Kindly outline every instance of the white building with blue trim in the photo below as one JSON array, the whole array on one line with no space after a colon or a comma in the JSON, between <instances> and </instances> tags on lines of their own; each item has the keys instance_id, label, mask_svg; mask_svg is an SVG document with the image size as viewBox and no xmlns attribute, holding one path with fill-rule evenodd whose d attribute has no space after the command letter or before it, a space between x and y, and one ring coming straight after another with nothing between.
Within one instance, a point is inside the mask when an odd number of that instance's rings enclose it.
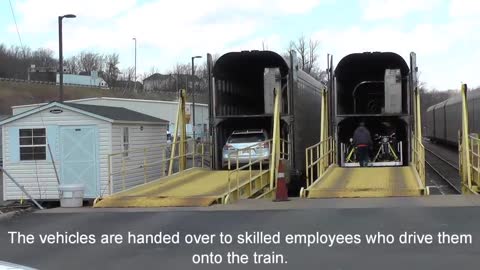
<instances>
[{"instance_id":1,"label":"white building with blue trim","mask_svg":"<svg viewBox=\"0 0 480 270\"><path fill-rule=\"evenodd\" d=\"M64 74L63 77L63 82L64 84L75 85L93 87L100 87L107 88L108 86L106 82L102 78L98 76L98 72L94 71L92 71L91 75ZM56 79L57 85L60 81L60 76L58 72L56 75Z\"/></svg>"},{"instance_id":2,"label":"white building with blue trim","mask_svg":"<svg viewBox=\"0 0 480 270\"><path fill-rule=\"evenodd\" d=\"M85 198L93 199L101 195L108 195L118 190L118 179L113 178L113 183L109 183L109 171L113 165L108 160L108 155L114 153L129 149L142 148L166 143L166 133L168 121L123 108L81 104L52 102L15 115L0 122L2 129L3 157L4 169L37 200L59 200L58 183L53 163L55 163L60 184L83 184L85 188ZM26 198L19 188L7 177L3 174L3 200L18 200ZM122 179L123 185L134 186L143 183L143 176L132 176L127 179ZM161 177L165 172L153 166L149 175L157 175ZM162 155L152 151L151 155ZM134 155L128 159L136 159Z\"/></svg>"}]
</instances>

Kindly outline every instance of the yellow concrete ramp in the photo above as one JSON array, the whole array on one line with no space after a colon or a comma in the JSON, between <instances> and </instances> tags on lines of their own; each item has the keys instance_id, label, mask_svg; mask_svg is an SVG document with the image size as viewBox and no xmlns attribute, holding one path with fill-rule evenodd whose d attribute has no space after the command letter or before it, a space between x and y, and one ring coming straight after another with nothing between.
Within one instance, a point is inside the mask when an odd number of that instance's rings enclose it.
<instances>
[{"instance_id":1,"label":"yellow concrete ramp","mask_svg":"<svg viewBox=\"0 0 480 270\"><path fill-rule=\"evenodd\" d=\"M96 203L94 207L111 207L115 208L124 207L160 207L191 206L208 206L217 203L222 203L229 193L228 178L229 171L213 171L208 169L194 168L141 185L105 198ZM251 174L255 175L259 171L238 171L238 187L236 179L230 183L232 191L242 190L246 189L254 191L259 190L260 186L255 189L255 184L249 181Z\"/></svg>"},{"instance_id":2,"label":"yellow concrete ramp","mask_svg":"<svg viewBox=\"0 0 480 270\"><path fill-rule=\"evenodd\" d=\"M419 196L423 194L424 190L421 185L418 175L413 167L408 166L402 167L370 167L362 168L358 167L352 168L346 168L333 166L326 172L324 176L310 186L305 192L306 198L321 198L344 197L384 197L407 196Z\"/></svg>"}]
</instances>

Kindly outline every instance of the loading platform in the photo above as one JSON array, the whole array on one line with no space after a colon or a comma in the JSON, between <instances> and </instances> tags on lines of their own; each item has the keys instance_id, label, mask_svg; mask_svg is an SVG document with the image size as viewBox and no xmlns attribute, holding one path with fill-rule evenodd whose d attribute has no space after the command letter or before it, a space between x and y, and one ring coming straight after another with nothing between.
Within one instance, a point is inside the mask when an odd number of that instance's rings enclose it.
<instances>
[{"instance_id":1,"label":"loading platform","mask_svg":"<svg viewBox=\"0 0 480 270\"><path fill-rule=\"evenodd\" d=\"M425 194L425 190L420 179L414 167L410 166L396 167L363 167L349 168L339 167L335 165L330 167L320 179L303 191L302 197L313 198L327 198L342 197L346 198L361 197L386 197L409 196L420 196Z\"/></svg>"},{"instance_id":2,"label":"loading platform","mask_svg":"<svg viewBox=\"0 0 480 270\"><path fill-rule=\"evenodd\" d=\"M192 168L182 172L147 183L113 195L96 202L95 207L103 208L114 207L112 208L133 207L167 207L208 206L218 203L227 203L242 198L249 198L256 195L266 189L269 183L269 175L268 171L238 171L236 177L229 177L229 171L217 171L201 168Z\"/></svg>"},{"instance_id":3,"label":"loading platform","mask_svg":"<svg viewBox=\"0 0 480 270\"><path fill-rule=\"evenodd\" d=\"M236 149L230 152L227 160L228 170L210 170L211 164L212 149L208 142L186 139L185 91L181 90L176 124L172 144L160 145L160 155L153 155L156 159L152 160L152 154L155 150L154 146L143 149L132 149L126 152L116 153L109 155L109 188L112 192L110 196L97 198L94 203L95 208L154 207L209 206L213 204L225 204L232 203L240 199L272 197L276 189L277 168L281 157L288 158L288 143L280 138L280 95L275 91L275 110L273 122L273 138L241 149ZM241 152L254 153L260 145L269 144L271 153L268 158L249 155L248 164L240 164L239 158ZM138 179L139 175L144 180L144 184L127 187L128 178ZM149 178L152 169L156 176L151 182ZM121 191L114 193L114 186L121 186ZM170 158L166 157L169 152Z\"/></svg>"}]
</instances>

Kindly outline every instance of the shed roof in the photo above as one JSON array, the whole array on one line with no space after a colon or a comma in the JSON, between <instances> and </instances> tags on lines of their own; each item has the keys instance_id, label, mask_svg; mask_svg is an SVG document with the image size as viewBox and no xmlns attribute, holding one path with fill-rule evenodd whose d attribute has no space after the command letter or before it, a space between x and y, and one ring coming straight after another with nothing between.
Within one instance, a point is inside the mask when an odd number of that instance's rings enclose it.
<instances>
[{"instance_id":1,"label":"shed roof","mask_svg":"<svg viewBox=\"0 0 480 270\"><path fill-rule=\"evenodd\" d=\"M169 104L174 104L178 105L178 101L153 100L141 99L124 98L106 97L94 97L90 98L83 98L81 99L67 100L63 102L70 104L73 103L77 103L81 102L98 100L111 101L118 101L131 102L146 103ZM38 104L34 104L16 105L11 107L12 109L14 108L18 108L35 107L42 106L47 104L49 103L36 103ZM195 106L198 107L208 107L208 104L202 103L197 103L196 101ZM192 105L192 103L190 102L186 102L186 105Z\"/></svg>"},{"instance_id":2,"label":"shed roof","mask_svg":"<svg viewBox=\"0 0 480 270\"><path fill-rule=\"evenodd\" d=\"M114 120L123 121L146 122L168 122L168 121L148 115L120 107L113 107L107 106L93 105L73 103L68 103L67 107L68 106L76 108L85 111L108 118Z\"/></svg>"},{"instance_id":3,"label":"shed roof","mask_svg":"<svg viewBox=\"0 0 480 270\"><path fill-rule=\"evenodd\" d=\"M169 123L168 121L124 108L116 107L93 105L52 102L31 110L15 115L0 122L0 125L2 125L30 115L52 107L58 107L68 109L94 117L103 120L114 123L140 123L163 124Z\"/></svg>"}]
</instances>

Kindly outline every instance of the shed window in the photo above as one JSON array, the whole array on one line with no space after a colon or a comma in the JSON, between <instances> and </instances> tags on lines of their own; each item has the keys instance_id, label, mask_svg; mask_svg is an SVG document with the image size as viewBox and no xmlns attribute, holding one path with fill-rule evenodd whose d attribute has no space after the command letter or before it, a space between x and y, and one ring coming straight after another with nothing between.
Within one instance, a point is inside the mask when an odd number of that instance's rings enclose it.
<instances>
[{"instance_id":1,"label":"shed window","mask_svg":"<svg viewBox=\"0 0 480 270\"><path fill-rule=\"evenodd\" d=\"M19 132L20 159L21 160L46 160L46 128L39 128L37 129L20 129Z\"/></svg>"},{"instance_id":2,"label":"shed window","mask_svg":"<svg viewBox=\"0 0 480 270\"><path fill-rule=\"evenodd\" d=\"M127 157L128 156L129 144L129 129L128 127L124 127L123 130L123 138L122 142L123 148L123 156Z\"/></svg>"}]
</instances>

